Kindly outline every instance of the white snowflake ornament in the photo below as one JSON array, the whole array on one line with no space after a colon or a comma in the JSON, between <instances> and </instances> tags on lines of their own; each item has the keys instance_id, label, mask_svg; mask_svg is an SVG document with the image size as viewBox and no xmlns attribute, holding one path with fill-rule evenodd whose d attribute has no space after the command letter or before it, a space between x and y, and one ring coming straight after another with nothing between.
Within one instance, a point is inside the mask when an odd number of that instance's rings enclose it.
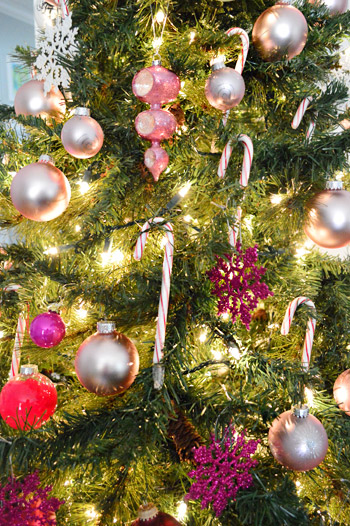
<instances>
[{"instance_id":1,"label":"white snowflake ornament","mask_svg":"<svg viewBox=\"0 0 350 526\"><path fill-rule=\"evenodd\" d=\"M57 62L58 55L71 58L76 54L78 50L75 42L75 38L78 32L78 28L72 28L72 13L69 13L65 18L57 17L56 22L54 26L47 26L44 33L42 45L39 50L39 54L34 65L38 72L36 76L37 80L45 80L44 87L45 95L49 92L52 86L67 88L69 87L70 79L68 72L62 65Z\"/></svg>"}]
</instances>

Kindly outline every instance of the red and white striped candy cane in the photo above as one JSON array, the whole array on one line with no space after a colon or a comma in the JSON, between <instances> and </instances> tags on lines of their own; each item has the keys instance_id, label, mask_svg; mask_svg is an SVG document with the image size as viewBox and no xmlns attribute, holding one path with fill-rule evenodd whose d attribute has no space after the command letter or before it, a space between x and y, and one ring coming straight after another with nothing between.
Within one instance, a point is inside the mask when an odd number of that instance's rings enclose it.
<instances>
[{"instance_id":1,"label":"red and white striped candy cane","mask_svg":"<svg viewBox=\"0 0 350 526\"><path fill-rule=\"evenodd\" d=\"M20 362L21 354L21 350L23 343L26 330L26 319L24 315L20 314L18 318L17 328L16 330L15 341L12 356L11 367L9 375L10 379L11 378L18 374Z\"/></svg>"},{"instance_id":2,"label":"red and white striped candy cane","mask_svg":"<svg viewBox=\"0 0 350 526\"><path fill-rule=\"evenodd\" d=\"M160 362L163 356L163 351L165 339L170 290L170 280L172 269L173 261L174 243L173 228L171 223L167 222L164 226L167 239L165 246L165 251L163 265L163 273L160 298L159 305L154 354L153 359L153 363L156 364ZM139 261L142 257L149 231L152 224L163 222L163 218L157 217L149 221L147 221L142 228L141 233L137 241L134 254L134 258Z\"/></svg>"},{"instance_id":3,"label":"red and white striped candy cane","mask_svg":"<svg viewBox=\"0 0 350 526\"><path fill-rule=\"evenodd\" d=\"M241 207L237 207L237 213L235 226L229 228L229 241L230 245L234 248L236 246L239 235L240 224L242 215L242 211Z\"/></svg>"},{"instance_id":4,"label":"red and white striped candy cane","mask_svg":"<svg viewBox=\"0 0 350 526\"><path fill-rule=\"evenodd\" d=\"M315 315L314 316L310 316L308 321L305 339L302 356L302 367L308 370L310 363L312 347L316 324L316 309L314 303L310 299L306 297L300 296L291 301L287 309L281 328L281 334L286 336L289 332L293 317L298 306L305 304L312 308Z\"/></svg>"},{"instance_id":5,"label":"red and white striped candy cane","mask_svg":"<svg viewBox=\"0 0 350 526\"><path fill-rule=\"evenodd\" d=\"M69 15L68 1L66 0L58 0L58 4L60 5L62 13L62 18L64 18Z\"/></svg>"},{"instance_id":6,"label":"red and white striped candy cane","mask_svg":"<svg viewBox=\"0 0 350 526\"><path fill-rule=\"evenodd\" d=\"M310 123L309 127L307 131L306 137L307 141L309 141L311 140L315 130L316 124L316 120L318 113L315 113L315 119L312 119Z\"/></svg>"},{"instance_id":7,"label":"red and white striped candy cane","mask_svg":"<svg viewBox=\"0 0 350 526\"><path fill-rule=\"evenodd\" d=\"M238 141L242 143L244 148L244 154L241 174L240 179L240 183L242 187L246 187L248 184L254 151L253 143L249 136L242 134L238 137ZM217 174L221 179L225 176L231 154L232 154L232 142L229 140L224 149L220 160Z\"/></svg>"},{"instance_id":8,"label":"red and white striped candy cane","mask_svg":"<svg viewBox=\"0 0 350 526\"><path fill-rule=\"evenodd\" d=\"M313 98L312 96L308 96L301 102L295 114L291 125L293 129L297 129L299 126L307 109Z\"/></svg>"},{"instance_id":9,"label":"red and white striped candy cane","mask_svg":"<svg viewBox=\"0 0 350 526\"><path fill-rule=\"evenodd\" d=\"M239 35L241 40L241 52L239 56L236 64L235 69L240 75L242 75L244 67L247 57L249 49L249 37L245 30L238 27L234 27L226 31L226 34L229 36Z\"/></svg>"}]
</instances>

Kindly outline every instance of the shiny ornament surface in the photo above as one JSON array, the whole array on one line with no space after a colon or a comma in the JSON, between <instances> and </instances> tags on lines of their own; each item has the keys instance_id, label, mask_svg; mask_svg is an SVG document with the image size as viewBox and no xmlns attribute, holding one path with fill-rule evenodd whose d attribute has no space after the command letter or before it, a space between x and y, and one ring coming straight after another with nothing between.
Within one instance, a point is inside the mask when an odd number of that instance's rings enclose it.
<instances>
[{"instance_id":1,"label":"shiny ornament surface","mask_svg":"<svg viewBox=\"0 0 350 526\"><path fill-rule=\"evenodd\" d=\"M326 455L328 447L328 438L325 429L319 420L314 416L309 414L305 417L296 417L291 409L285 412L273 421L272 425L269 431L268 440L271 451L276 460L286 468L296 471L308 471L318 466L324 459Z\"/></svg>"},{"instance_id":2,"label":"shiny ornament surface","mask_svg":"<svg viewBox=\"0 0 350 526\"><path fill-rule=\"evenodd\" d=\"M44 92L44 81L40 80L30 80L20 87L15 96L14 104L16 115L33 116L45 118L49 117L53 117L58 121L62 120L62 117L66 110L66 106L64 98L61 92L53 86L46 96Z\"/></svg>"},{"instance_id":3,"label":"shiny ornament surface","mask_svg":"<svg viewBox=\"0 0 350 526\"><path fill-rule=\"evenodd\" d=\"M142 101L152 105L159 105L167 103L177 98L180 90L180 81L176 74L163 67L160 65L153 65L153 66L140 70L134 77L132 83L132 88L134 95Z\"/></svg>"},{"instance_id":4,"label":"shiny ornament surface","mask_svg":"<svg viewBox=\"0 0 350 526\"><path fill-rule=\"evenodd\" d=\"M348 1L346 0L321 0L323 1L315 0L309 0L310 3L315 5L318 6L326 6L329 10L331 15L343 14L344 13L348 10Z\"/></svg>"},{"instance_id":5,"label":"shiny ornament surface","mask_svg":"<svg viewBox=\"0 0 350 526\"><path fill-rule=\"evenodd\" d=\"M136 348L132 341L123 334L113 330L103 333L100 329L101 324L98 324L98 331L86 339L79 348L75 360L75 369L79 380L82 385L91 392L101 396L109 396L118 394L126 390L134 381L139 369L139 356Z\"/></svg>"},{"instance_id":6,"label":"shiny ornament surface","mask_svg":"<svg viewBox=\"0 0 350 526\"><path fill-rule=\"evenodd\" d=\"M90 116L87 109L86 115L78 110L86 110L86 108L78 108L76 114L65 123L62 129L61 138L65 150L74 157L82 159L90 158L96 155L100 150L103 144L104 136L102 129L98 122Z\"/></svg>"},{"instance_id":7,"label":"shiny ornament surface","mask_svg":"<svg viewBox=\"0 0 350 526\"><path fill-rule=\"evenodd\" d=\"M169 161L169 157L166 151L155 142L150 149L146 150L144 157L144 161L146 166L152 174L156 182L159 178L159 175L164 171L167 166Z\"/></svg>"},{"instance_id":8,"label":"shiny ornament surface","mask_svg":"<svg viewBox=\"0 0 350 526\"><path fill-rule=\"evenodd\" d=\"M177 124L174 116L165 110L157 109L150 109L152 110L147 110L141 113L136 117L135 126L137 133L144 138L153 141L160 141L169 138L175 132Z\"/></svg>"},{"instance_id":9,"label":"shiny ornament surface","mask_svg":"<svg viewBox=\"0 0 350 526\"><path fill-rule=\"evenodd\" d=\"M333 391L334 398L338 406L342 411L346 412L346 414L350 416L350 369L348 369L339 375L334 384Z\"/></svg>"},{"instance_id":10,"label":"shiny ornament surface","mask_svg":"<svg viewBox=\"0 0 350 526\"><path fill-rule=\"evenodd\" d=\"M266 61L271 62L286 59L291 59L301 53L306 43L307 39L308 29L306 20L303 14L298 9L293 6L285 4L276 4L263 12L254 24L252 35L252 40L255 47L262 59Z\"/></svg>"},{"instance_id":11,"label":"shiny ornament surface","mask_svg":"<svg viewBox=\"0 0 350 526\"><path fill-rule=\"evenodd\" d=\"M238 72L231 68L227 67L223 67L214 70L206 81L205 90L205 94L208 101L213 107L223 111L227 111L240 103L245 93L245 84L242 76Z\"/></svg>"},{"instance_id":12,"label":"shiny ornament surface","mask_svg":"<svg viewBox=\"0 0 350 526\"><path fill-rule=\"evenodd\" d=\"M30 327L30 336L33 342L40 347L45 348L50 348L59 344L65 336L65 325L60 315L54 312L41 313L32 320Z\"/></svg>"},{"instance_id":13,"label":"shiny ornament surface","mask_svg":"<svg viewBox=\"0 0 350 526\"><path fill-rule=\"evenodd\" d=\"M350 193L345 190L324 190L313 197L308 203L306 207L308 211L304 226L304 230L307 236L316 244L324 248L340 248L350 243Z\"/></svg>"},{"instance_id":14,"label":"shiny ornament surface","mask_svg":"<svg viewBox=\"0 0 350 526\"><path fill-rule=\"evenodd\" d=\"M41 427L53 414L56 408L57 402L57 393L54 385L48 377L38 373L37 366L28 365L21 367L21 373L17 375L6 383L0 394L0 413L2 417L9 426L15 429L29 430L32 426L37 429Z\"/></svg>"},{"instance_id":15,"label":"shiny ornament surface","mask_svg":"<svg viewBox=\"0 0 350 526\"><path fill-rule=\"evenodd\" d=\"M168 514L160 511L152 504L150 503L144 505L139 508L138 515L138 519L137 519L131 523L131 526L182 526L175 518Z\"/></svg>"},{"instance_id":16,"label":"shiny ornament surface","mask_svg":"<svg viewBox=\"0 0 350 526\"><path fill-rule=\"evenodd\" d=\"M11 197L14 207L26 218L36 221L49 221L56 218L64 212L69 204L71 193L69 182L62 172L50 162L42 161L31 164L21 169L14 177L11 186ZM47 156L42 156L43 159Z\"/></svg>"},{"instance_id":17,"label":"shiny ornament surface","mask_svg":"<svg viewBox=\"0 0 350 526\"><path fill-rule=\"evenodd\" d=\"M33 8L34 14L35 23L38 29L43 30L49 25L52 26L53 22L61 11L59 8L57 3L52 0L44 1L46 0L34 0Z\"/></svg>"}]
</instances>

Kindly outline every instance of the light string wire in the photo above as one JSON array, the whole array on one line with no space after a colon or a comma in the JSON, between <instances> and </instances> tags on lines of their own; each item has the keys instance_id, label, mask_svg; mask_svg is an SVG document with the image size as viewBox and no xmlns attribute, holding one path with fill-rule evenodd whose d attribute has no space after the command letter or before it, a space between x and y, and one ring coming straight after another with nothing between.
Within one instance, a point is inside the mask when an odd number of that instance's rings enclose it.
<instances>
[{"instance_id":1,"label":"light string wire","mask_svg":"<svg viewBox=\"0 0 350 526\"><path fill-rule=\"evenodd\" d=\"M161 34L158 41L157 39L156 28L156 24L157 22L153 12L153 10L152 3L150 6L152 22L152 27L154 42L159 42L159 45L154 46L153 60L157 58L158 56L160 59L160 53L159 53L163 40L163 36L165 28L165 27L168 17L169 8L170 0L168 0L166 11L164 14L164 18L161 31Z\"/></svg>"}]
</instances>

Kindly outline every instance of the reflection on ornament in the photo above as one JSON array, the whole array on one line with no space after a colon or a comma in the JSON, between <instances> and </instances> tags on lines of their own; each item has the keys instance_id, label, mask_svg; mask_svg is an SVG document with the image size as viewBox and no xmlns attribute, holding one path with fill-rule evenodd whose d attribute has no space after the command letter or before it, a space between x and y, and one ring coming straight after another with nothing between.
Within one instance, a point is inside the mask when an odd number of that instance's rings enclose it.
<instances>
[{"instance_id":1,"label":"reflection on ornament","mask_svg":"<svg viewBox=\"0 0 350 526\"><path fill-rule=\"evenodd\" d=\"M176 121L173 115L167 111L160 109L161 105L170 102L176 98L180 90L180 82L178 76L161 66L160 60L156 60L151 67L143 69L136 74L132 83L132 88L134 95L142 101L150 104L151 109L143 112L138 115L135 122L135 127L137 132L141 137L151 141L152 145L145 153L144 159L146 167L149 169L156 181L168 165L169 159L167 152L160 147L160 141L170 138L176 130Z\"/></svg>"},{"instance_id":2,"label":"reflection on ornament","mask_svg":"<svg viewBox=\"0 0 350 526\"><path fill-rule=\"evenodd\" d=\"M96 155L100 150L103 144L104 137L102 129L98 122L94 119L90 117L90 109L83 107L75 108L74 116L67 121L62 128L61 137L62 143L66 151L74 157L82 159L90 158Z\"/></svg>"},{"instance_id":3,"label":"reflection on ornament","mask_svg":"<svg viewBox=\"0 0 350 526\"><path fill-rule=\"evenodd\" d=\"M60 10L57 3L52 0L34 0L34 18L36 26L40 30L44 30L48 25L53 26L54 22L59 14Z\"/></svg>"},{"instance_id":4,"label":"reflection on ornament","mask_svg":"<svg viewBox=\"0 0 350 526\"><path fill-rule=\"evenodd\" d=\"M273 6L264 11L259 17L255 23L253 28L252 37L253 43L259 54L263 60L270 62L286 59L291 59L300 54L306 44L308 29L306 20L303 14L294 6L281 3Z\"/></svg>"},{"instance_id":5,"label":"reflection on ornament","mask_svg":"<svg viewBox=\"0 0 350 526\"><path fill-rule=\"evenodd\" d=\"M138 519L132 522L130 526L182 526L175 518L168 514L160 511L154 505L150 503L146 503L139 508L138 515Z\"/></svg>"},{"instance_id":6,"label":"reflection on ornament","mask_svg":"<svg viewBox=\"0 0 350 526\"><path fill-rule=\"evenodd\" d=\"M46 155L39 157L39 162L31 164L21 169L13 179L11 186L11 196L12 202L16 209L26 218L36 221L49 221L56 218L63 213L69 204L71 192L69 182L62 172L54 166L52 158Z\"/></svg>"},{"instance_id":7,"label":"reflection on ornament","mask_svg":"<svg viewBox=\"0 0 350 526\"><path fill-rule=\"evenodd\" d=\"M326 455L328 447L328 438L325 429L319 420L314 416L309 414L309 410L307 406L293 408L294 410L287 411L274 420L269 431L268 440L271 451L276 460L286 468L297 471L308 471L318 466L324 459Z\"/></svg>"},{"instance_id":8,"label":"reflection on ornament","mask_svg":"<svg viewBox=\"0 0 350 526\"><path fill-rule=\"evenodd\" d=\"M308 213L304 228L305 233L313 242L322 247L331 249L343 247L350 243L350 193L342 189L342 181L327 181L327 189L315 195L307 204Z\"/></svg>"},{"instance_id":9,"label":"reflection on ornament","mask_svg":"<svg viewBox=\"0 0 350 526\"><path fill-rule=\"evenodd\" d=\"M65 336L65 325L59 314L50 311L45 313L40 314L33 319L30 326L30 336L33 342L40 347L45 348L50 348L59 344Z\"/></svg>"},{"instance_id":10,"label":"reflection on ornament","mask_svg":"<svg viewBox=\"0 0 350 526\"><path fill-rule=\"evenodd\" d=\"M348 369L339 375L334 384L333 391L334 398L336 402L340 409L350 416L350 369Z\"/></svg>"},{"instance_id":11,"label":"reflection on ornament","mask_svg":"<svg viewBox=\"0 0 350 526\"><path fill-rule=\"evenodd\" d=\"M27 430L33 427L38 430L53 414L56 408L57 402L57 393L54 385L48 377L38 373L37 365L25 365L21 366L20 373L6 383L0 394L0 413L2 417L9 426L15 429Z\"/></svg>"},{"instance_id":12,"label":"reflection on ornament","mask_svg":"<svg viewBox=\"0 0 350 526\"><path fill-rule=\"evenodd\" d=\"M348 0L309 0L310 3L315 5L316 7L321 6L326 6L329 10L330 14L333 15L341 14L346 12L348 8Z\"/></svg>"},{"instance_id":13,"label":"reflection on ornament","mask_svg":"<svg viewBox=\"0 0 350 526\"><path fill-rule=\"evenodd\" d=\"M223 111L227 111L240 103L245 93L245 84L242 75L237 71L231 68L225 66L223 62L218 62L212 65L212 73L206 81L205 90L205 94L208 101L215 108Z\"/></svg>"},{"instance_id":14,"label":"reflection on ornament","mask_svg":"<svg viewBox=\"0 0 350 526\"><path fill-rule=\"evenodd\" d=\"M136 348L132 341L123 334L116 331L114 322L99 322L97 325L97 332L85 340L79 348L75 360L75 369L79 380L82 385L91 392L101 396L109 396L119 394L127 389L134 381L139 369L139 356Z\"/></svg>"},{"instance_id":15,"label":"reflection on ornament","mask_svg":"<svg viewBox=\"0 0 350 526\"><path fill-rule=\"evenodd\" d=\"M65 100L62 94L59 90L52 86L49 92L45 96L44 87L44 81L34 79L27 82L20 87L15 96L14 104L16 115L32 116L44 118L52 117L59 121L61 120L66 108Z\"/></svg>"}]
</instances>

